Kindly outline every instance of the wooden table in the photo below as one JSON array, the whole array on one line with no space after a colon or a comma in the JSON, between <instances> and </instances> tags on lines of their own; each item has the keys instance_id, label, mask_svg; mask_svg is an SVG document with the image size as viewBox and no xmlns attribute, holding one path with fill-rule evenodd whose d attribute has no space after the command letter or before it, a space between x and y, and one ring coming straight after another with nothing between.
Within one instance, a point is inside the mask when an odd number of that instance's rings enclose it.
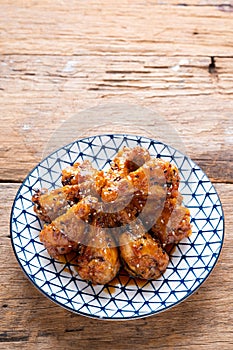
<instances>
[{"instance_id":1,"label":"wooden table","mask_svg":"<svg viewBox=\"0 0 233 350\"><path fill-rule=\"evenodd\" d=\"M101 349L105 348L120 349L224 349L233 349L233 284L232 280L233 262L232 255L233 235L232 203L233 181L233 77L233 1L215 0L188 0L184 3L177 1L133 0L54 1L42 0L1 0L0 7L0 178L1 249L0 260L0 305L1 309L0 332L0 349ZM31 169L41 160L46 143L63 121L87 108L115 102L128 103L149 108L162 116L176 130L185 146L186 152L206 173L215 185L221 199L225 214L225 242L219 261L212 274L196 293L177 306L163 313L148 318L122 322L99 321L76 315L54 304L35 289L21 271L12 251L9 228L9 216L14 197L21 183ZM148 129L151 125L147 119L140 122ZM106 122L100 118L96 124Z\"/></svg>"}]
</instances>

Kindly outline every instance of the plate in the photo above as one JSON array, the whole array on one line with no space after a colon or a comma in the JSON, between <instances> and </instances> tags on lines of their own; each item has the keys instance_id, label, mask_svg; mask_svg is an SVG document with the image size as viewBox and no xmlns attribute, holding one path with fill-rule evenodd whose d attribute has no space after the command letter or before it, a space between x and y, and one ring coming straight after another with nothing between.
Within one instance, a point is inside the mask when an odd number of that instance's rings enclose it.
<instances>
[{"instance_id":1,"label":"plate","mask_svg":"<svg viewBox=\"0 0 233 350\"><path fill-rule=\"evenodd\" d=\"M188 157L172 147L161 142L144 137L133 135L108 134L90 137L78 140L57 150L38 164L27 177L21 186L14 201L11 216L11 239L14 252L21 268L35 286L51 300L65 308L78 314L95 318L113 320L119 320L132 319L149 316L167 310L184 300L197 290L210 274L218 260L223 243L224 235L224 219L222 207L217 193L213 185L203 171ZM165 273L158 279L154 281L140 281L130 277L122 271L112 282L103 286L95 286L82 280L78 275L73 273L72 261L60 262L50 257L39 239L39 233L42 227L41 223L33 210L31 199L35 189L45 187L51 189L61 186L61 170L77 161L88 159L98 168L104 168L123 146L134 147L139 145L149 150L150 154L173 163L179 168L181 178L180 191L183 196L184 205L188 207L191 213L192 235L188 238L183 239L172 252L169 265Z\"/></svg>"}]
</instances>

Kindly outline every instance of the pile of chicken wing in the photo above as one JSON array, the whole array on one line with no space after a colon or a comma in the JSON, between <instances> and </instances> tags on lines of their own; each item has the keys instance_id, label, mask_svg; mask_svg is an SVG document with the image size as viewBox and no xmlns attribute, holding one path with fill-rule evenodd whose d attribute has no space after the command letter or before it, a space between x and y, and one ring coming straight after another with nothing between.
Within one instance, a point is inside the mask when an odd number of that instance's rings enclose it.
<instances>
[{"instance_id":1,"label":"pile of chicken wing","mask_svg":"<svg viewBox=\"0 0 233 350\"><path fill-rule=\"evenodd\" d=\"M133 277L145 279L157 279L166 269L169 262L168 248L191 234L190 213L188 209L182 205L182 197L179 191L179 173L176 166L159 158L151 157L147 150L139 146L131 149L126 147L119 151L106 171L95 169L87 159L80 163L75 163L62 171L61 178L62 186L51 191L45 189L37 190L33 196L34 210L44 225L40 233L40 239L51 257L58 259L62 256L73 251L77 252L77 270L80 277L95 284L105 284L111 281L117 274L121 266Z\"/></svg>"}]
</instances>

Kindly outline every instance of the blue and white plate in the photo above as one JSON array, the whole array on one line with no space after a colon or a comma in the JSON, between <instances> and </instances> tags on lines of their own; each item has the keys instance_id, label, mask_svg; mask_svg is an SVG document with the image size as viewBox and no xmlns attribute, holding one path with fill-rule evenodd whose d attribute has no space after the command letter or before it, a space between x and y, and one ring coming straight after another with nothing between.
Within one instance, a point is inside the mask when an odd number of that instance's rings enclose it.
<instances>
[{"instance_id":1,"label":"blue and white plate","mask_svg":"<svg viewBox=\"0 0 233 350\"><path fill-rule=\"evenodd\" d=\"M213 269L219 257L223 242L224 234L224 220L222 207L214 186L200 168L186 156L174 148L155 140L133 135L121 135L102 135L81 139L61 148L46 158L32 170L23 183L17 194L13 205L11 219L11 236L14 252L22 269L34 285L50 299L67 309L81 315L110 320L132 319L152 315L168 309L184 300L194 292L206 279ZM133 147L137 145L147 148L152 156L160 157L174 163L179 169L181 177L180 189L184 204L190 209L192 226L193 231L191 236L182 240L172 252L169 265L165 273L157 281L140 281L129 277L126 273L122 272L110 283L104 286L95 286L82 280L75 271L72 261L64 263L55 260L50 257L39 239L39 233L42 227L38 218L34 213L31 198L35 189L44 187L51 189L61 186L61 170L77 161L88 159L98 168L104 168L123 146Z\"/></svg>"}]
</instances>

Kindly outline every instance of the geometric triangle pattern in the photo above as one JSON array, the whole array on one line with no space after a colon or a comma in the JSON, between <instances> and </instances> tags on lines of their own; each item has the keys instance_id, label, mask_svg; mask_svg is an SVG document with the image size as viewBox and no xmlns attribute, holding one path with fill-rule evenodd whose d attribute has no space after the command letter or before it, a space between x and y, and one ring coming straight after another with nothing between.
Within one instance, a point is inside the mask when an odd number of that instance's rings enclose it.
<instances>
[{"instance_id":1,"label":"geometric triangle pattern","mask_svg":"<svg viewBox=\"0 0 233 350\"><path fill-rule=\"evenodd\" d=\"M20 188L15 198L11 215L11 239L14 252L22 269L35 286L50 299L65 308L79 314L96 318L109 319L128 319L144 317L161 312L181 302L197 290L211 272L218 260L223 243L224 235L224 217L221 203L214 187L202 170L188 157L172 147L158 141L134 135L110 134L90 137L78 140L57 150L39 163L26 178ZM138 145L147 148L152 156L156 156L174 163L178 168L181 176L180 191L183 197L184 205L190 208L192 228L192 235L182 240L171 254L170 262L166 271L157 281L138 281L122 272L109 284L102 286L95 286L82 280L78 275L75 269L75 260L60 262L50 257L38 237L42 226L33 209L31 198L36 189L44 187L50 190L61 185L61 170L77 161L88 159L98 168L103 168L108 165L117 152L124 146L133 147Z\"/></svg>"}]
</instances>

